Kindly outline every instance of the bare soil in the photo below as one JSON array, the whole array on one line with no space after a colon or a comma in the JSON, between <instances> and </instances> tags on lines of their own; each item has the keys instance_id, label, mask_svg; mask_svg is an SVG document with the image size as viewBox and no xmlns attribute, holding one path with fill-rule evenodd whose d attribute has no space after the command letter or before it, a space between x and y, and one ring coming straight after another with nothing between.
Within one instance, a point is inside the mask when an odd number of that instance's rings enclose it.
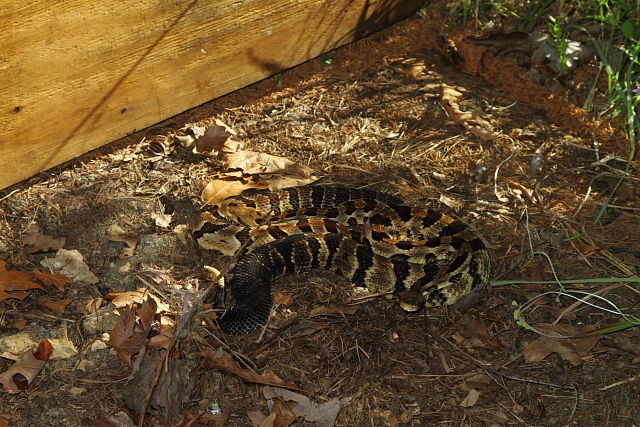
<instances>
[{"instance_id":1,"label":"bare soil","mask_svg":"<svg viewBox=\"0 0 640 427\"><path fill-rule=\"evenodd\" d=\"M32 271L48 253L26 254L23 236L36 223L43 234L66 238L65 249L78 249L100 281L96 284L68 284L63 294L49 295L35 290L26 300L0 300L1 336L27 336L35 343L44 338L67 338L79 353L50 360L35 381L19 394L0 393L0 412L14 425L99 425L93 422L145 401L147 389L130 381L156 372L150 349L141 366L132 368L110 349L91 350L104 331L86 331L87 303L103 294L146 288L173 307L164 316L175 320L186 309L181 298L208 285L210 277L203 271L203 255L196 250L184 226L193 224L201 209L200 191L222 167L221 158L198 155L178 145L163 152L188 123L211 124L217 118L235 130L246 149L282 156L312 167L323 180L373 188L400 195L410 203L428 205L473 225L491 248L494 279L535 281L637 276L640 270L639 181L633 175L623 183L600 221L594 219L618 180L619 161L597 162L609 156L627 157L628 142L611 124L593 121L579 107L592 90L602 88L594 64L584 64L569 83L542 66L537 70L547 81L536 83L528 77L527 52L498 52L495 47L462 42L472 30L447 30L437 20L415 17L329 54L331 64L318 59L184 113L72 162L0 192L0 256L12 270ZM552 344L551 352L534 361L529 351L539 352L539 334L515 324L513 300L521 305L544 292L558 290L557 283L491 286L478 304L461 313L443 308L407 314L394 302L380 297L353 304L350 285L338 276L312 273L279 281L275 289L294 303L279 307L263 336L226 337L197 313L189 334L175 345L168 365L177 382L158 386L174 400L170 424L188 425L184 414L223 413L229 426L252 425L247 412L269 413L262 386L202 363L204 350L221 348L244 357L257 373L272 371L320 404L332 398L350 398L335 422L338 426L507 425L640 425L639 328L633 328L600 337L584 350ZM557 322L578 328L605 327L622 318L573 299L548 295L538 299L524 314L529 325ZM630 314L640 301L635 284L576 282L567 288L598 294ZM443 86L460 91L459 110L474 113L491 124L493 138L479 138L442 107ZM140 239L130 258L120 257L126 243L109 240L108 228L115 224ZM54 314L39 304L42 298L73 298L63 313ZM166 413L156 399L144 423L160 425ZM173 214L170 227L157 227L153 215ZM10 366L8 359L0 359L0 373ZM165 279L154 283L149 269ZM156 334L162 320L158 317L150 335ZM27 320L19 331L16 320ZM312 425L300 419L293 425ZM614 308L598 299L599 306Z\"/></svg>"}]
</instances>

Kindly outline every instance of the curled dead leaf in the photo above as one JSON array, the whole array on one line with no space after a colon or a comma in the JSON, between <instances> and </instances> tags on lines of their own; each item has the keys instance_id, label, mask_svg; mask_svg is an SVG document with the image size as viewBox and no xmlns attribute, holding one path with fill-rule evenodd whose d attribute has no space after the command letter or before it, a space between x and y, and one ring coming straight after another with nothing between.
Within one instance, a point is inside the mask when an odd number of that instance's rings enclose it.
<instances>
[{"instance_id":1,"label":"curled dead leaf","mask_svg":"<svg viewBox=\"0 0 640 427\"><path fill-rule=\"evenodd\" d=\"M426 66L423 60L419 60L412 58L404 62L405 68L397 68L396 71L407 76L417 80L426 78L425 72Z\"/></svg>"},{"instance_id":2,"label":"curled dead leaf","mask_svg":"<svg viewBox=\"0 0 640 427\"><path fill-rule=\"evenodd\" d=\"M168 349L170 344L173 340L174 332L174 327L166 325L161 325L158 331L158 334L150 338L147 343L148 346L161 348Z\"/></svg>"},{"instance_id":3,"label":"curled dead leaf","mask_svg":"<svg viewBox=\"0 0 640 427\"><path fill-rule=\"evenodd\" d=\"M114 292L104 295L104 299L111 301L114 306L119 308L121 307L130 306L134 304L142 304L146 298L150 298L154 300L157 308L157 312L165 312L169 311L169 306L154 295L149 293L147 289L143 288L136 289L138 290L119 292Z\"/></svg>"},{"instance_id":4,"label":"curled dead leaf","mask_svg":"<svg viewBox=\"0 0 640 427\"><path fill-rule=\"evenodd\" d=\"M53 353L53 349L48 340L44 339L39 344L35 354L31 348L30 348L18 355L6 352L0 355L0 357L6 358L16 361L7 371L0 374L0 388L9 393L14 394L18 393L26 388L30 385L40 372ZM24 380L22 381L18 380L21 376Z\"/></svg>"},{"instance_id":5,"label":"curled dead leaf","mask_svg":"<svg viewBox=\"0 0 640 427\"><path fill-rule=\"evenodd\" d=\"M457 335L454 337L458 343L468 349L479 348L487 348L495 350L500 350L502 347L500 341L493 337L485 324L478 318L470 314L466 314L461 320L463 326L459 336Z\"/></svg>"},{"instance_id":6,"label":"curled dead leaf","mask_svg":"<svg viewBox=\"0 0 640 427\"><path fill-rule=\"evenodd\" d=\"M575 243L575 244L577 248L580 252L583 255L588 256L601 251L601 249L602 248L579 241Z\"/></svg>"},{"instance_id":7,"label":"curled dead leaf","mask_svg":"<svg viewBox=\"0 0 640 427\"><path fill-rule=\"evenodd\" d=\"M38 269L34 269L32 272L33 277L39 282L43 285L43 289L47 290L49 292L60 292L64 291L64 285L68 283L72 282L72 279L62 274L56 273L52 274L44 273L40 272Z\"/></svg>"}]
</instances>

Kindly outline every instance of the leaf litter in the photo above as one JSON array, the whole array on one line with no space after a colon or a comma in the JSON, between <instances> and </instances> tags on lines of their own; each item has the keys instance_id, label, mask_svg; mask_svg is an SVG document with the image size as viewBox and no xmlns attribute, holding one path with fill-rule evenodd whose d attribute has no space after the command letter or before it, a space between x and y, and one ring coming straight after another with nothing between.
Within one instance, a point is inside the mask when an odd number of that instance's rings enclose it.
<instances>
[{"instance_id":1,"label":"leaf litter","mask_svg":"<svg viewBox=\"0 0 640 427\"><path fill-rule=\"evenodd\" d=\"M47 421L62 425L77 424L77 416L96 421L106 414L117 414L125 397L153 425L170 416L175 425L209 421L212 425L284 425L302 418L290 406L313 408L333 401L327 421L340 425L376 425L404 423L545 424L550 422L604 423L607 416L594 402L605 402L615 415L632 416L633 410L619 393L601 393L604 387L635 393L633 363L640 353L640 340L633 329L610 334L606 340L540 338L514 324L512 300L521 303L554 285L541 284L495 287L469 315L437 309L408 315L383 298L368 299L353 307L348 285L333 275L290 277L278 284L280 304L261 337L221 337L214 326L217 307L210 301L197 301L211 279L199 274L208 255L192 249L182 227L195 221L203 204L215 204L248 188L269 188L310 183L319 178L392 192L412 203L433 206L475 225L492 248L495 272L514 279L549 280L557 273L561 278L632 275L636 256L627 249L639 241L634 210L610 208L605 227L591 225L615 177L598 165L592 141L597 135L599 152L608 155L624 148L607 127L589 122L566 97L520 79L511 63L463 31L442 29L434 19L412 19L335 52L333 64L315 61L260 83L126 139L122 144L85 158L82 164L33 180L31 186L10 189L0 206L5 214L0 244L9 246L2 272L6 323L23 329L10 337L43 336L59 341L65 363L83 358L74 371L51 358L40 375L38 387L13 395L17 406L9 411L18 423L48 414ZM609 322L583 305L577 309L548 297L539 299L528 321L535 327L569 308L562 321L583 325ZM47 258L45 271L72 276L75 285L41 283L32 267ZM625 309L638 297L626 286L608 290L606 297ZM631 175L620 191L616 206L634 206L637 182ZM42 289L60 294L58 312L72 298L61 313L48 310ZM267 387L289 387L296 395L267 398L259 392ZM103 332L110 331L115 355L95 344ZM531 247L549 254L554 266L541 257L529 258ZM121 241L110 241L109 226L119 224ZM582 284L575 288L598 294L598 287ZM481 75L503 90L497 91L475 76ZM124 419L123 423L137 424L140 413ZM85 392L77 393L69 386L81 383ZM105 298L108 293L118 302L119 310ZM55 397L56 412L46 405Z\"/></svg>"}]
</instances>

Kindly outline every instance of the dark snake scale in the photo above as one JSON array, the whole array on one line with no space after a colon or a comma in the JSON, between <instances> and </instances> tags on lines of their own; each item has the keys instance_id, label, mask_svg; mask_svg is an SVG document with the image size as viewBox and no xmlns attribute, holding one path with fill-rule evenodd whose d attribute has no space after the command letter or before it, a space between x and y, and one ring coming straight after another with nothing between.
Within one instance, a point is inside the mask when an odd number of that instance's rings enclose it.
<instances>
[{"instance_id":1,"label":"dark snake scale","mask_svg":"<svg viewBox=\"0 0 640 427\"><path fill-rule=\"evenodd\" d=\"M316 269L333 270L356 285L375 293L393 292L404 310L414 311L426 306L450 305L487 284L490 272L490 259L482 241L460 222L433 210L406 205L401 199L385 193L342 186L311 185L274 191L262 190L247 190L240 195L226 199L204 214L193 233L201 248L215 250L226 255L233 255L242 248L242 252L229 272L227 286L231 292L233 306L218 320L222 331L233 335L250 333L262 327L268 320L273 304L270 284L279 277Z\"/></svg>"}]
</instances>

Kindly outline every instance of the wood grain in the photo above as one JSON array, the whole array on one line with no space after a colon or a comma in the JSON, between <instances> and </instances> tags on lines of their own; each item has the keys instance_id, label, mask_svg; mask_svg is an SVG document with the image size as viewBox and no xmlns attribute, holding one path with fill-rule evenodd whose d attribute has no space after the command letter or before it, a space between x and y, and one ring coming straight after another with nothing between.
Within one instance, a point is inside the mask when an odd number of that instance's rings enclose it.
<instances>
[{"instance_id":1,"label":"wood grain","mask_svg":"<svg viewBox=\"0 0 640 427\"><path fill-rule=\"evenodd\" d=\"M424 2L413 0L197 0L97 1L5 0L0 12L0 97L0 189L107 143L222 95L260 80L388 25L414 12Z\"/></svg>"}]
</instances>

